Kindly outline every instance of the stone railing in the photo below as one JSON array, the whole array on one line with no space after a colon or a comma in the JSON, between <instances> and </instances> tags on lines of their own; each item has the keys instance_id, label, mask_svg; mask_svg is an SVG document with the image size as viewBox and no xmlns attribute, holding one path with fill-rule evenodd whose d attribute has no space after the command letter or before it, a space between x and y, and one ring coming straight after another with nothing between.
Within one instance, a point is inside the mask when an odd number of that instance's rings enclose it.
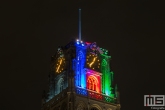
<instances>
[{"instance_id":1,"label":"stone railing","mask_svg":"<svg viewBox=\"0 0 165 110\"><path fill-rule=\"evenodd\" d=\"M52 107L57 103L61 101L63 98L67 96L68 88L65 89L60 93L56 95L51 99L47 102L50 102L45 104L43 106L44 109Z\"/></svg>"},{"instance_id":2,"label":"stone railing","mask_svg":"<svg viewBox=\"0 0 165 110\"><path fill-rule=\"evenodd\" d=\"M68 88L66 88L66 89L62 91L62 92L55 96L53 98L51 102L52 102L52 106L63 99L63 98L67 96Z\"/></svg>"},{"instance_id":3,"label":"stone railing","mask_svg":"<svg viewBox=\"0 0 165 110\"><path fill-rule=\"evenodd\" d=\"M77 94L88 97L92 99L94 99L102 101L109 103L116 103L116 99L106 95L97 93L93 91L88 90L80 88L76 88L75 90Z\"/></svg>"}]
</instances>

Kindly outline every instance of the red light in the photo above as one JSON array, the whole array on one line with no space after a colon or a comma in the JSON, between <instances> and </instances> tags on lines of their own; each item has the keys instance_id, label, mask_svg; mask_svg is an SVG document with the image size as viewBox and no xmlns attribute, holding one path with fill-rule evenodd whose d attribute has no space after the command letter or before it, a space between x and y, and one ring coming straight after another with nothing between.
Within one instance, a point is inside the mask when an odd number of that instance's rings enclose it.
<instances>
[{"instance_id":1,"label":"red light","mask_svg":"<svg viewBox=\"0 0 165 110\"><path fill-rule=\"evenodd\" d=\"M89 42L84 42L87 44L92 44Z\"/></svg>"}]
</instances>

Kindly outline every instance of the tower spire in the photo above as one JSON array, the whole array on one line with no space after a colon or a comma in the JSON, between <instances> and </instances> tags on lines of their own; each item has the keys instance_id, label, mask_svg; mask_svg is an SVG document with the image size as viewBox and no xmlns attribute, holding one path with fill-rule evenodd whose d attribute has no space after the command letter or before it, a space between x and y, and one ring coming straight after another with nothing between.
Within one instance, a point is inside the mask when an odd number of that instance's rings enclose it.
<instances>
[{"instance_id":1,"label":"tower spire","mask_svg":"<svg viewBox=\"0 0 165 110\"><path fill-rule=\"evenodd\" d=\"M79 41L81 41L81 8L79 8Z\"/></svg>"}]
</instances>

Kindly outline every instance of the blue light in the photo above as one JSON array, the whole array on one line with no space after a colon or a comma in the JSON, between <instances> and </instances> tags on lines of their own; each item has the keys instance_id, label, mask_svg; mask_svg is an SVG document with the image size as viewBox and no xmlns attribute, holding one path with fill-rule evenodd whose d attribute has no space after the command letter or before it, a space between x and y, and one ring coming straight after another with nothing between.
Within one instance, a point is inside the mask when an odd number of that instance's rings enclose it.
<instances>
[{"instance_id":1,"label":"blue light","mask_svg":"<svg viewBox=\"0 0 165 110\"><path fill-rule=\"evenodd\" d=\"M85 74L84 71L81 75L81 87L83 88L87 88L85 87L86 85L86 81Z\"/></svg>"},{"instance_id":2,"label":"blue light","mask_svg":"<svg viewBox=\"0 0 165 110\"><path fill-rule=\"evenodd\" d=\"M86 57L85 59L86 55L86 51L85 47L81 48L83 47L81 46L76 45L76 51L75 66L75 70L74 68L75 74L76 75L75 78L76 78L75 81L75 86L83 88L86 88L86 75L84 69L85 61ZM77 42L78 45L80 42Z\"/></svg>"},{"instance_id":3,"label":"blue light","mask_svg":"<svg viewBox=\"0 0 165 110\"><path fill-rule=\"evenodd\" d=\"M108 95L108 91L106 91L105 94Z\"/></svg>"},{"instance_id":4,"label":"blue light","mask_svg":"<svg viewBox=\"0 0 165 110\"><path fill-rule=\"evenodd\" d=\"M108 97L111 93L111 91L105 91L105 93Z\"/></svg>"},{"instance_id":5,"label":"blue light","mask_svg":"<svg viewBox=\"0 0 165 110\"><path fill-rule=\"evenodd\" d=\"M81 45L84 46L84 44Z\"/></svg>"}]
</instances>

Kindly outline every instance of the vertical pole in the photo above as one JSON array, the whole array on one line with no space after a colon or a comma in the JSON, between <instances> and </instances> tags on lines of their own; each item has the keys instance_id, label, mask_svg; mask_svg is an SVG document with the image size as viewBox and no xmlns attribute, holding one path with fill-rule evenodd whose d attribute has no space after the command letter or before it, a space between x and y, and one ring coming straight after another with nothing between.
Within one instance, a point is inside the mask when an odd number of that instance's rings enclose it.
<instances>
[{"instance_id":1,"label":"vertical pole","mask_svg":"<svg viewBox=\"0 0 165 110\"><path fill-rule=\"evenodd\" d=\"M79 8L79 41L81 41L81 8Z\"/></svg>"}]
</instances>

